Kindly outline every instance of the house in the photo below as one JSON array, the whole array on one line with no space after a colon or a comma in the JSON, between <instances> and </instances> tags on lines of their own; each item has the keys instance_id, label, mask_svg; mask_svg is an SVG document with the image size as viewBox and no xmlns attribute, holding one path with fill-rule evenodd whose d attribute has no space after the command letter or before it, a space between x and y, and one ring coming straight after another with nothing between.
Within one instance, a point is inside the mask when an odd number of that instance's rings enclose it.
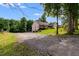
<instances>
[{"instance_id":1,"label":"house","mask_svg":"<svg viewBox=\"0 0 79 59\"><path fill-rule=\"evenodd\" d=\"M32 32L37 31L41 29L49 28L48 27L49 24L46 22L42 22L38 20L36 21L32 24Z\"/></svg>"},{"instance_id":2,"label":"house","mask_svg":"<svg viewBox=\"0 0 79 59\"><path fill-rule=\"evenodd\" d=\"M32 25L32 32L37 31L41 29L52 28L56 29L57 25L57 24L52 23L50 24L46 22L41 22L40 20L36 20ZM61 26L62 25L58 25L59 29Z\"/></svg>"},{"instance_id":3,"label":"house","mask_svg":"<svg viewBox=\"0 0 79 59\"><path fill-rule=\"evenodd\" d=\"M54 28L54 24L52 23L51 22L48 26L48 28Z\"/></svg>"},{"instance_id":4,"label":"house","mask_svg":"<svg viewBox=\"0 0 79 59\"><path fill-rule=\"evenodd\" d=\"M57 26L57 24L53 23L51 23L47 26L50 28L54 28L54 30ZM58 28L61 28L62 26L63 25L58 25Z\"/></svg>"}]
</instances>

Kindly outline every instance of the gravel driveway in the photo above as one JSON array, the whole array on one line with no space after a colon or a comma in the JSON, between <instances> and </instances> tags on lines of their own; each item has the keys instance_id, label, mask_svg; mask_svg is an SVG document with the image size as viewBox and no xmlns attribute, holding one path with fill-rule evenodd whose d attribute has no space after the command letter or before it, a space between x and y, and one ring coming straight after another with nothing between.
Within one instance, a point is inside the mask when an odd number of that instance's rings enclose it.
<instances>
[{"instance_id":1,"label":"gravel driveway","mask_svg":"<svg viewBox=\"0 0 79 59\"><path fill-rule=\"evenodd\" d=\"M26 40L37 39L38 38L40 39L46 36L44 35L42 35L34 33L14 33L16 36L18 40L18 42L24 42Z\"/></svg>"},{"instance_id":2,"label":"gravel driveway","mask_svg":"<svg viewBox=\"0 0 79 59\"><path fill-rule=\"evenodd\" d=\"M79 36L71 36L73 35L69 36L62 37L54 36L46 36L34 33L15 33L15 34L17 37L19 43L25 43L29 45L31 47L36 48L41 55L48 55L53 56L51 55L58 56L79 56Z\"/></svg>"}]
</instances>

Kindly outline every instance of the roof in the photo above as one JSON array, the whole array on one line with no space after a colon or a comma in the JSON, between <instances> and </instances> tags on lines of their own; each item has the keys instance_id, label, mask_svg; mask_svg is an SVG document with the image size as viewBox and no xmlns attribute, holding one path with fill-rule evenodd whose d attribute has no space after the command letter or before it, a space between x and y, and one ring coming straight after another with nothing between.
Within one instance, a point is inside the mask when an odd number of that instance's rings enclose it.
<instances>
[{"instance_id":1,"label":"roof","mask_svg":"<svg viewBox=\"0 0 79 59\"><path fill-rule=\"evenodd\" d=\"M50 23L49 26L54 26L54 24L52 23Z\"/></svg>"}]
</instances>

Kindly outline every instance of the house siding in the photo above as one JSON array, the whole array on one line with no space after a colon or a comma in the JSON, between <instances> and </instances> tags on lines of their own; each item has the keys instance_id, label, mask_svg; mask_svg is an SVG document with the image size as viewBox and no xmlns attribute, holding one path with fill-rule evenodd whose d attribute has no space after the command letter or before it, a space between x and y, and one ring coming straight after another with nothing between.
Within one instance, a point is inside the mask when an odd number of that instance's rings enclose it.
<instances>
[{"instance_id":1,"label":"house siding","mask_svg":"<svg viewBox=\"0 0 79 59\"><path fill-rule=\"evenodd\" d=\"M32 32L37 31L41 29L41 30L47 28L48 28L48 23L39 21L35 21L32 25Z\"/></svg>"},{"instance_id":2,"label":"house siding","mask_svg":"<svg viewBox=\"0 0 79 59\"><path fill-rule=\"evenodd\" d=\"M32 33L34 31L38 31L39 29L39 24L36 22L34 22L32 26Z\"/></svg>"}]
</instances>

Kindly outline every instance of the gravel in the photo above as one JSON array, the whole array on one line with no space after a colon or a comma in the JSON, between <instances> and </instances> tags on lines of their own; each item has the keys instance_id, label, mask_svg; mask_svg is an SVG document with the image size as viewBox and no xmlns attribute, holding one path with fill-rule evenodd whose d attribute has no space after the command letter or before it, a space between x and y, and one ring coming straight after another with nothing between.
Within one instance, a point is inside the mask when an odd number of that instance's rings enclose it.
<instances>
[{"instance_id":1,"label":"gravel","mask_svg":"<svg viewBox=\"0 0 79 59\"><path fill-rule=\"evenodd\" d=\"M29 45L30 47L35 48L37 49L40 54L40 55L45 56L43 55L49 56L47 55L52 56L79 56L79 36L74 36L76 35L72 36L73 35L69 36L63 36L65 37L58 36L60 37L56 36L46 36L34 33L15 33L15 34L17 37L17 41L20 43L25 43Z\"/></svg>"}]
</instances>

